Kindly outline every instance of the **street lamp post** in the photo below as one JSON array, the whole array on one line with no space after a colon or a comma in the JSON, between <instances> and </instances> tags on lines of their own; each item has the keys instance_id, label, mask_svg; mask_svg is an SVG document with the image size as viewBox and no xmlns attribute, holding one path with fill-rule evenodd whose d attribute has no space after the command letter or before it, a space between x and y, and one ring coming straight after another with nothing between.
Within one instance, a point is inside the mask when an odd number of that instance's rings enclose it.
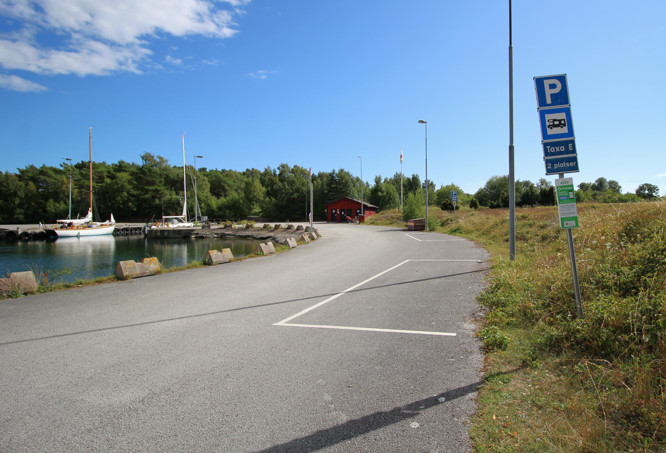
<instances>
[{"instance_id":1,"label":"street lamp post","mask_svg":"<svg viewBox=\"0 0 666 453\"><path fill-rule=\"evenodd\" d=\"M509 0L509 142L509 224L510 260L514 262L516 253L515 195L515 165L514 146L513 101L513 57L512 34L512 5L511 0Z\"/></svg>"},{"instance_id":2,"label":"street lamp post","mask_svg":"<svg viewBox=\"0 0 666 453\"><path fill-rule=\"evenodd\" d=\"M71 205L72 185L72 178L71 163L72 159L65 156L64 160L68 161L69 171L69 207L67 220L71 220Z\"/></svg>"},{"instance_id":3,"label":"street lamp post","mask_svg":"<svg viewBox=\"0 0 666 453\"><path fill-rule=\"evenodd\" d=\"M195 223L197 223L198 219L199 208L197 194L197 172L196 159L198 158L202 158L205 156L199 155L195 155L194 158L194 184L195 206Z\"/></svg>"},{"instance_id":4,"label":"street lamp post","mask_svg":"<svg viewBox=\"0 0 666 453\"><path fill-rule=\"evenodd\" d=\"M425 228L428 229L428 188L429 190L428 183L428 179L427 148L427 121L423 120L419 120L418 123L425 125L425 207L426 211L425 216Z\"/></svg>"},{"instance_id":5,"label":"street lamp post","mask_svg":"<svg viewBox=\"0 0 666 453\"><path fill-rule=\"evenodd\" d=\"M363 187L364 185L362 173L362 158L361 156L356 156L360 159L360 163L361 183L361 215L363 218L364 214L363 193Z\"/></svg>"}]
</instances>

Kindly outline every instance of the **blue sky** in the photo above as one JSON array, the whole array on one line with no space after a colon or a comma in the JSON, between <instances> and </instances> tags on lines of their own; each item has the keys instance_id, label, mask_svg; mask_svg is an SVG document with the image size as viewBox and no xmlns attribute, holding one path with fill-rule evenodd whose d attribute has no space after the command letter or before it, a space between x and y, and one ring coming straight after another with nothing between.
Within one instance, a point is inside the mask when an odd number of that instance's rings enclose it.
<instances>
[{"instance_id":1,"label":"blue sky","mask_svg":"<svg viewBox=\"0 0 666 453\"><path fill-rule=\"evenodd\" d=\"M425 176L424 128L417 120L428 120L428 178L439 185L454 183L473 194L492 176L508 174L508 1L376 0L301 1L289 0L116 0L112 3L83 0L0 0L0 170L13 172L30 164L59 166L67 156L76 162L88 160L88 127L93 126L93 159L110 163L122 160L138 163L144 151L163 156L175 165L182 165L181 136L184 132L189 166L198 154L197 166L221 169L274 168L282 162L322 171L343 168L359 176L362 155L364 181L372 182L376 174L387 178L400 170L400 148L404 151L404 174ZM664 145L666 90L666 3L662 0L635 1L513 0L515 178L535 182L545 177L533 76L567 73L581 171L572 175L575 185L602 177L619 181L624 192L633 192L640 183L653 183L666 195L666 151Z\"/></svg>"}]
</instances>

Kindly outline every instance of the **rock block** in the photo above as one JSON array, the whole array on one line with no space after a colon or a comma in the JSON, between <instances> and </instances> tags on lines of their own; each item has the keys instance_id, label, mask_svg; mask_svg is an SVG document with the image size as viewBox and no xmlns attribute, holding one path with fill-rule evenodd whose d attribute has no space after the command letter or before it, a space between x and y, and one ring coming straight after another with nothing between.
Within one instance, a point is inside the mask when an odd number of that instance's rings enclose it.
<instances>
[{"instance_id":1,"label":"rock block","mask_svg":"<svg viewBox=\"0 0 666 453\"><path fill-rule=\"evenodd\" d=\"M10 273L9 277L5 278L0 278L0 293L7 296L17 289L23 294L36 292L38 288L38 284L33 272L31 271L25 271L21 272Z\"/></svg>"},{"instance_id":2,"label":"rock block","mask_svg":"<svg viewBox=\"0 0 666 453\"><path fill-rule=\"evenodd\" d=\"M297 247L297 243L295 239L293 238L287 238L286 241L287 245L292 249L296 247Z\"/></svg>"},{"instance_id":3,"label":"rock block","mask_svg":"<svg viewBox=\"0 0 666 453\"><path fill-rule=\"evenodd\" d=\"M302 240L307 243L310 243L310 239L308 235L309 234L303 234L302 236Z\"/></svg>"},{"instance_id":4,"label":"rock block","mask_svg":"<svg viewBox=\"0 0 666 453\"><path fill-rule=\"evenodd\" d=\"M25 293L29 293L36 292L38 288L38 284L34 274L32 271L25 271L19 272L11 273L9 277L11 283L17 287L21 292Z\"/></svg>"},{"instance_id":5,"label":"rock block","mask_svg":"<svg viewBox=\"0 0 666 453\"><path fill-rule=\"evenodd\" d=\"M318 236L316 232L312 231L309 233L311 240L315 240L318 239Z\"/></svg>"}]
</instances>

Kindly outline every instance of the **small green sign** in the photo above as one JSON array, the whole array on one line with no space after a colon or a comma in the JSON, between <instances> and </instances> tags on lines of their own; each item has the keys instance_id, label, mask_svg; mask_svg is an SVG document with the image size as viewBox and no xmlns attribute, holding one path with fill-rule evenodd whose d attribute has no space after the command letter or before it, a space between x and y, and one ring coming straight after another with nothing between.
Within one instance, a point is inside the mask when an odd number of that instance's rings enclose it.
<instances>
[{"instance_id":1,"label":"small green sign","mask_svg":"<svg viewBox=\"0 0 666 453\"><path fill-rule=\"evenodd\" d=\"M557 196L558 209L561 228L565 229L572 228L577 228L579 225L575 196L575 192L572 178L560 178L555 180L555 184Z\"/></svg>"}]
</instances>

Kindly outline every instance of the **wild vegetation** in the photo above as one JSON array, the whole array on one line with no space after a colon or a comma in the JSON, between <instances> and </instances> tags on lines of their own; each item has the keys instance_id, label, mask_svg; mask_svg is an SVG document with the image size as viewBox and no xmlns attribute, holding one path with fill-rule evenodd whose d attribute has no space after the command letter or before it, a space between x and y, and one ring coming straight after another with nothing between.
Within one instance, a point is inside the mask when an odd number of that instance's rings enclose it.
<instances>
[{"instance_id":1,"label":"wild vegetation","mask_svg":"<svg viewBox=\"0 0 666 453\"><path fill-rule=\"evenodd\" d=\"M309 203L309 172L306 168L281 164L277 168L249 169L243 171L187 168L188 182L188 213L194 213L194 181L197 187L197 198L202 214L212 219L235 220L256 216L277 221L304 220ZM140 164L121 161L113 164L93 163L95 213L99 219L107 219L112 212L119 221L145 222L163 215L178 214L182 211L182 167L173 166L163 157L144 152ZM72 192L72 216L85 215L89 203L88 162L83 161L72 165L64 163L59 167L29 166L14 173L0 173L0 224L51 222L68 216L70 177ZM365 183L344 169L312 174L315 220L325 220L325 205L343 197L360 198L363 190L364 201L386 211L400 206L401 175L397 172L390 178L375 177L373 185ZM428 181L428 196L430 204L446 210L452 210L451 191L457 191L459 207L508 207L508 176L493 177L474 194L468 194L454 184L445 185L437 189L434 181ZM579 200L608 202L633 201L658 197L658 188L650 184L642 184L634 194L622 194L618 182L600 178L593 183L581 183L577 195ZM555 205L554 190L550 182L542 178L536 185L529 181L516 181L516 204L520 206ZM418 207L427 190L417 174L403 178L403 200Z\"/></svg>"},{"instance_id":2,"label":"wild vegetation","mask_svg":"<svg viewBox=\"0 0 666 453\"><path fill-rule=\"evenodd\" d=\"M487 311L479 333L486 349L484 384L480 390L479 408L471 431L476 451L567 451L594 452L617 451L665 451L666 441L666 202L579 205L580 228L573 231L584 312L584 318L577 318L565 232L559 226L556 207L517 209L517 256L515 262L508 259L508 211L501 209L458 212L454 222L450 213L431 208L430 215L438 220L437 230L474 239L490 250L492 258L489 286L479 299ZM399 222L399 213L377 215L377 222Z\"/></svg>"}]
</instances>

